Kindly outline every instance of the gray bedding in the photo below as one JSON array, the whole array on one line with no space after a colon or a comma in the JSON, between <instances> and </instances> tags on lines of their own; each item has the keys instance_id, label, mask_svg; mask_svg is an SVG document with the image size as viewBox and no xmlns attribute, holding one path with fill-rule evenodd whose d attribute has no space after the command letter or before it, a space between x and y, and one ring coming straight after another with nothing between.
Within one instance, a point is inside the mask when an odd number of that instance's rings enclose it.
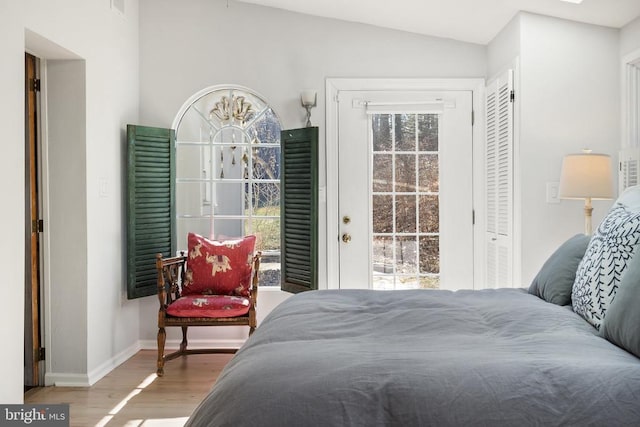
<instances>
[{"instance_id":1,"label":"gray bedding","mask_svg":"<svg viewBox=\"0 0 640 427\"><path fill-rule=\"evenodd\" d=\"M225 368L212 390L189 419L187 426L515 426L537 425L614 426L640 426L640 360L598 336L595 329L570 309L545 302L521 289L474 291L373 291L351 290L306 292L289 298L272 312Z\"/></svg>"}]
</instances>

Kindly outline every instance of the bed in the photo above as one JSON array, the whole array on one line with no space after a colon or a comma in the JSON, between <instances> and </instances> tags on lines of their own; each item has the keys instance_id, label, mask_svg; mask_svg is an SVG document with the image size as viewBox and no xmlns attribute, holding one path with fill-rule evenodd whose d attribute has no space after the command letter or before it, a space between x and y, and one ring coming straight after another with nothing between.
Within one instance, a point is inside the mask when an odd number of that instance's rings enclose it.
<instances>
[{"instance_id":1,"label":"bed","mask_svg":"<svg viewBox=\"0 0 640 427\"><path fill-rule=\"evenodd\" d=\"M505 426L536 425L640 425L640 359L602 338L596 330L567 306L552 305L520 288L476 291L397 291L393 292L350 290L308 292L291 297L273 311L223 371L214 387L189 420L188 426L339 426L356 425L437 426L470 425Z\"/></svg>"},{"instance_id":2,"label":"bed","mask_svg":"<svg viewBox=\"0 0 640 427\"><path fill-rule=\"evenodd\" d=\"M551 255L527 289L374 291L370 290L321 290L294 295L274 309L224 369L213 388L187 421L187 426L306 426L640 426L640 187L633 187L618 199L592 236L578 235L569 238Z\"/></svg>"}]
</instances>

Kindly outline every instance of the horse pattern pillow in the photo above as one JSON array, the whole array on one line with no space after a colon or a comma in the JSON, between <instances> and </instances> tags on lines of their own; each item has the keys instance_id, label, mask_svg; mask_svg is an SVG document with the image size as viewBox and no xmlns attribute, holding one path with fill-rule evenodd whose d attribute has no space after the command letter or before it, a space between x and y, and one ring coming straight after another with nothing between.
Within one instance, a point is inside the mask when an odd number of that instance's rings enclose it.
<instances>
[{"instance_id":1,"label":"horse pattern pillow","mask_svg":"<svg viewBox=\"0 0 640 427\"><path fill-rule=\"evenodd\" d=\"M599 330L608 308L614 298L623 274L629 261L637 250L640 239L640 212L628 209L624 204L617 203L613 206L592 237L587 248L585 255L579 265L571 294L573 310Z\"/></svg>"}]
</instances>

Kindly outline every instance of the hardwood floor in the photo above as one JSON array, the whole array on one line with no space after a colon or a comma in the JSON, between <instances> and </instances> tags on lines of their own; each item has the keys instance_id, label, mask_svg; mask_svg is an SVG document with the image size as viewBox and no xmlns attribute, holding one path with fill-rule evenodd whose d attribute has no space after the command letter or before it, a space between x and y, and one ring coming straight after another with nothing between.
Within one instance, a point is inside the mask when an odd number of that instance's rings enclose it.
<instances>
[{"instance_id":1,"label":"hardwood floor","mask_svg":"<svg viewBox=\"0 0 640 427\"><path fill-rule=\"evenodd\" d=\"M161 378L155 376L156 362L156 351L142 350L99 381L93 387L45 387L32 389L25 393L25 403L33 404L50 403L70 403L70 426L86 427L91 426L142 426L146 427L165 426L183 426L191 413L212 387L221 370L234 354L215 354L189 355L165 363L165 375Z\"/></svg>"}]
</instances>

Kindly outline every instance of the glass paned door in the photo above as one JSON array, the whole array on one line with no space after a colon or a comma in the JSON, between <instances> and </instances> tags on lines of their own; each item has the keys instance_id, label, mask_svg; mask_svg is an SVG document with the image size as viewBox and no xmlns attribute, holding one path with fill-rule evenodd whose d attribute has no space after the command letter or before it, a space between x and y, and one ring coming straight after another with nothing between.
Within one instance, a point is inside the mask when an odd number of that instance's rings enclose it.
<instances>
[{"instance_id":1,"label":"glass paned door","mask_svg":"<svg viewBox=\"0 0 640 427\"><path fill-rule=\"evenodd\" d=\"M382 290L428 288L456 289L473 287L472 160L471 92L449 92L376 92L346 91L339 94L339 235L339 275L341 288L365 288Z\"/></svg>"},{"instance_id":2,"label":"glass paned door","mask_svg":"<svg viewBox=\"0 0 640 427\"><path fill-rule=\"evenodd\" d=\"M440 271L439 222L439 173L438 132L439 114L419 113L375 114L370 115L371 125L372 165L371 169L372 219L371 243L373 255L372 282L373 289L383 289L439 288Z\"/></svg>"}]
</instances>

